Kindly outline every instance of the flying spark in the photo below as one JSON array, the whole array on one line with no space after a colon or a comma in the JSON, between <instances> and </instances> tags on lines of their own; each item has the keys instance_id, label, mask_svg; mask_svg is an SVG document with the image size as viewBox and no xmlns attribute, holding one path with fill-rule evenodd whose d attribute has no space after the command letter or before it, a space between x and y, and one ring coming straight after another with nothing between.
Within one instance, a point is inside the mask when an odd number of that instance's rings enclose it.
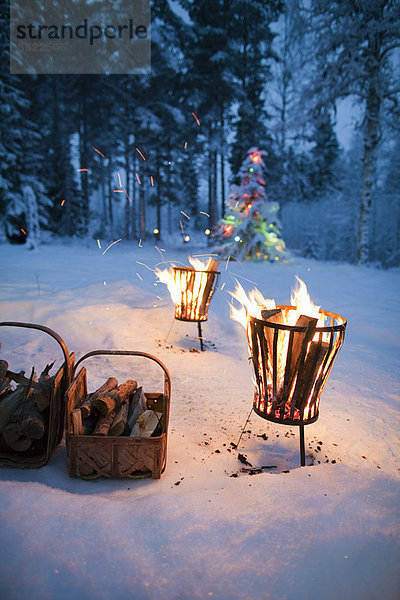
<instances>
[{"instance_id":1,"label":"flying spark","mask_svg":"<svg viewBox=\"0 0 400 600\"><path fill-rule=\"evenodd\" d=\"M65 200L64 198L61 202L61 207L64 206L65 202Z\"/></svg>"},{"instance_id":2,"label":"flying spark","mask_svg":"<svg viewBox=\"0 0 400 600\"><path fill-rule=\"evenodd\" d=\"M140 186L141 184L141 182L137 172L135 172L135 175L139 184Z\"/></svg>"},{"instance_id":3,"label":"flying spark","mask_svg":"<svg viewBox=\"0 0 400 600\"><path fill-rule=\"evenodd\" d=\"M145 157L140 150L136 147L135 148L136 150L145 162L146 159Z\"/></svg>"},{"instance_id":4,"label":"flying spark","mask_svg":"<svg viewBox=\"0 0 400 600\"><path fill-rule=\"evenodd\" d=\"M98 150L98 149L93 146L92 145L92 149L96 152L101 156L104 158L105 158L104 154Z\"/></svg>"},{"instance_id":5,"label":"flying spark","mask_svg":"<svg viewBox=\"0 0 400 600\"><path fill-rule=\"evenodd\" d=\"M205 216L210 217L210 216L207 212L201 211L200 210L200 214L204 214Z\"/></svg>"},{"instance_id":6,"label":"flying spark","mask_svg":"<svg viewBox=\"0 0 400 600\"><path fill-rule=\"evenodd\" d=\"M196 121L198 125L199 126L200 126L200 122L197 116L193 111L192 113L191 113L194 118Z\"/></svg>"},{"instance_id":7,"label":"flying spark","mask_svg":"<svg viewBox=\"0 0 400 600\"><path fill-rule=\"evenodd\" d=\"M139 275L140 274L136 272L136 274L140 280L143 280L143 278Z\"/></svg>"},{"instance_id":8,"label":"flying spark","mask_svg":"<svg viewBox=\"0 0 400 600\"><path fill-rule=\"evenodd\" d=\"M142 239L140 238L138 245L139 247L143 247L142 244Z\"/></svg>"},{"instance_id":9,"label":"flying spark","mask_svg":"<svg viewBox=\"0 0 400 600\"><path fill-rule=\"evenodd\" d=\"M151 178L151 184L154 188L154 180L152 175Z\"/></svg>"},{"instance_id":10,"label":"flying spark","mask_svg":"<svg viewBox=\"0 0 400 600\"><path fill-rule=\"evenodd\" d=\"M83 168L81 169L77 169L77 172L88 172L88 169L87 168Z\"/></svg>"},{"instance_id":11,"label":"flying spark","mask_svg":"<svg viewBox=\"0 0 400 600\"><path fill-rule=\"evenodd\" d=\"M188 143L186 140L184 147L185 151L187 149Z\"/></svg>"},{"instance_id":12,"label":"flying spark","mask_svg":"<svg viewBox=\"0 0 400 600\"><path fill-rule=\"evenodd\" d=\"M109 248L110 248L115 244L121 241L123 239L121 238L120 238L109 245L102 254L103 255L107 252Z\"/></svg>"},{"instance_id":13,"label":"flying spark","mask_svg":"<svg viewBox=\"0 0 400 600\"><path fill-rule=\"evenodd\" d=\"M25 235L27 235L27 232L22 228L20 228L20 231Z\"/></svg>"},{"instance_id":14,"label":"flying spark","mask_svg":"<svg viewBox=\"0 0 400 600\"><path fill-rule=\"evenodd\" d=\"M182 215L183 215L188 219L190 220L190 218L186 213L181 210L182 211L180 211Z\"/></svg>"},{"instance_id":15,"label":"flying spark","mask_svg":"<svg viewBox=\"0 0 400 600\"><path fill-rule=\"evenodd\" d=\"M117 173L119 181L119 186L120 188L124 187L122 185L121 178L119 173Z\"/></svg>"},{"instance_id":16,"label":"flying spark","mask_svg":"<svg viewBox=\"0 0 400 600\"><path fill-rule=\"evenodd\" d=\"M97 243L100 250L101 248L101 244L99 239L97 239Z\"/></svg>"}]
</instances>

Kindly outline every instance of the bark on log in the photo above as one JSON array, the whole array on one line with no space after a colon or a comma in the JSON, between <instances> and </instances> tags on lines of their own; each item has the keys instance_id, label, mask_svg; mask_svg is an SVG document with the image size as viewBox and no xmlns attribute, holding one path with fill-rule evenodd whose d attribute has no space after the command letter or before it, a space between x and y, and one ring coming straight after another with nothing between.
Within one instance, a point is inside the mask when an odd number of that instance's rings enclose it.
<instances>
[{"instance_id":1,"label":"bark on log","mask_svg":"<svg viewBox=\"0 0 400 600\"><path fill-rule=\"evenodd\" d=\"M125 431L127 423L127 419L129 407L129 403L122 404L117 412L110 428L109 435L112 436L118 436L122 435Z\"/></svg>"},{"instance_id":2,"label":"bark on log","mask_svg":"<svg viewBox=\"0 0 400 600\"><path fill-rule=\"evenodd\" d=\"M86 399L81 406L82 417L85 418L89 416L91 412L93 405L93 401L102 396L108 394L118 386L118 382L116 378L110 377L104 384L93 393L88 395Z\"/></svg>"},{"instance_id":3,"label":"bark on log","mask_svg":"<svg viewBox=\"0 0 400 600\"><path fill-rule=\"evenodd\" d=\"M137 388L137 382L134 380L128 380L111 391L106 395L99 396L91 400L92 406L103 416L104 416L111 412L116 412L121 405L129 401L129 397L132 396Z\"/></svg>"},{"instance_id":4,"label":"bark on log","mask_svg":"<svg viewBox=\"0 0 400 600\"><path fill-rule=\"evenodd\" d=\"M93 432L93 435L104 436L108 436L110 428L115 416L115 411L112 411L107 414L99 418L97 422L96 426Z\"/></svg>"}]
</instances>

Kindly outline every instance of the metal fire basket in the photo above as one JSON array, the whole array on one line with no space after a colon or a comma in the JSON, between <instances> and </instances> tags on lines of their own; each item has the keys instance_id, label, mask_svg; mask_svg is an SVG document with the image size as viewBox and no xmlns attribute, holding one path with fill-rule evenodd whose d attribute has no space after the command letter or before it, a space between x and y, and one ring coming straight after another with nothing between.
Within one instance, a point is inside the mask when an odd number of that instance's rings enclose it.
<instances>
[{"instance_id":1,"label":"metal fire basket","mask_svg":"<svg viewBox=\"0 0 400 600\"><path fill-rule=\"evenodd\" d=\"M299 426L300 434L300 450L301 466L305 465L304 425L310 424L318 420L320 396L344 340L347 321L339 315L326 311L318 311L330 325L322 327L306 327L271 322L249 316L249 345L256 382L253 407L255 412L264 419L281 424ZM296 310L295 306L277 306L281 311Z\"/></svg>"},{"instance_id":2,"label":"metal fire basket","mask_svg":"<svg viewBox=\"0 0 400 600\"><path fill-rule=\"evenodd\" d=\"M198 326L198 334L200 342L200 347L203 352L204 349L201 326L201 322L207 321L209 305L214 292L217 286L220 273L219 271L202 271L187 267L177 267L173 266L173 271L175 283L180 291L180 298L175 305L175 319L183 321L193 322L197 322Z\"/></svg>"}]
</instances>

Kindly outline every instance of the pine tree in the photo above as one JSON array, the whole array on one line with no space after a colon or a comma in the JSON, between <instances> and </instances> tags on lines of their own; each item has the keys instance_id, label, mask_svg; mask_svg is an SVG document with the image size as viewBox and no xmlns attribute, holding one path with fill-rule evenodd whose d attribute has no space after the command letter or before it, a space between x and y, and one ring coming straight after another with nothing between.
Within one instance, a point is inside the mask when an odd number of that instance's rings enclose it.
<instances>
[{"instance_id":1,"label":"pine tree","mask_svg":"<svg viewBox=\"0 0 400 600\"><path fill-rule=\"evenodd\" d=\"M279 203L268 201L265 190L265 182L263 176L264 162L262 157L267 153L253 147L248 150L247 157L243 162L238 174L241 184L232 186L231 195L228 205L230 210L220 223L217 235L221 244L219 250L240 260L246 259L275 261L280 259L287 260L288 256L283 239L280 236L280 224L278 218Z\"/></svg>"}]
</instances>

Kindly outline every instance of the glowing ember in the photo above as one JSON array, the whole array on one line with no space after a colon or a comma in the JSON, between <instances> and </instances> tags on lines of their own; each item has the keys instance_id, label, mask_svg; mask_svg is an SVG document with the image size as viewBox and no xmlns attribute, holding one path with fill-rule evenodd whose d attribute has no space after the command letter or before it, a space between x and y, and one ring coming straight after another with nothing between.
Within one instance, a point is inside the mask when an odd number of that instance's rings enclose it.
<instances>
[{"instance_id":1,"label":"glowing ember","mask_svg":"<svg viewBox=\"0 0 400 600\"><path fill-rule=\"evenodd\" d=\"M146 158L145 157L140 150L136 147L137 148L135 148L138 153L142 158L145 162Z\"/></svg>"},{"instance_id":2,"label":"glowing ember","mask_svg":"<svg viewBox=\"0 0 400 600\"><path fill-rule=\"evenodd\" d=\"M105 158L104 154L96 148L93 146L92 145L92 149L96 152L101 156L104 158Z\"/></svg>"}]
</instances>

